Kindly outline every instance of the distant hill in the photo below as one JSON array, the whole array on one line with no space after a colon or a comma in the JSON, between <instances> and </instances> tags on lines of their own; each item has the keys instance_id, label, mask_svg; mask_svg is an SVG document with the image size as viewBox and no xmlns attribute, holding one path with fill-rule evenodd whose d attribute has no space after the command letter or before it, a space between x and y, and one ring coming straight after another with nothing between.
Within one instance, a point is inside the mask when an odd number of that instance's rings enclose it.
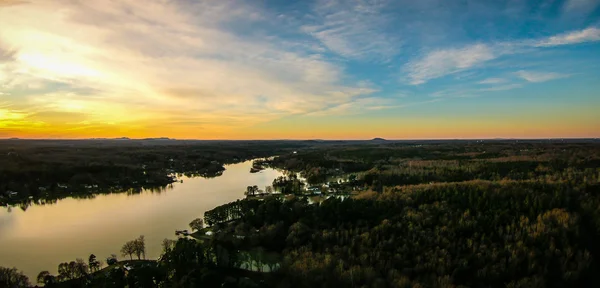
<instances>
[{"instance_id":1,"label":"distant hill","mask_svg":"<svg viewBox=\"0 0 600 288\"><path fill-rule=\"evenodd\" d=\"M370 141L388 141L386 139L380 138L374 138Z\"/></svg>"},{"instance_id":2,"label":"distant hill","mask_svg":"<svg viewBox=\"0 0 600 288\"><path fill-rule=\"evenodd\" d=\"M176 139L172 139L167 137L160 137L158 138L149 138L139 139L142 140L147 140L145 141L150 140L154 141L157 140L163 141L166 140L174 140Z\"/></svg>"}]
</instances>

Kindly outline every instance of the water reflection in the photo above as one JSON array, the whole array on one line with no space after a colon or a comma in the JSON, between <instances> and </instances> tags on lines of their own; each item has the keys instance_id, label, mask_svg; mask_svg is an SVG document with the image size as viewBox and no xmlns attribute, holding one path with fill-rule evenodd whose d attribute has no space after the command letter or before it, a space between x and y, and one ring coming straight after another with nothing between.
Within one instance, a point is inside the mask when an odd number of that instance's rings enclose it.
<instances>
[{"instance_id":1,"label":"water reflection","mask_svg":"<svg viewBox=\"0 0 600 288\"><path fill-rule=\"evenodd\" d=\"M140 188L141 187L134 188L130 188L124 191L122 190L118 191L113 189L115 191L108 191L97 194L92 193L88 194L82 194L78 193L70 195L70 198L77 199L94 199L101 195L120 194L124 193L128 195L132 195L137 194L150 192L151 193L162 193L173 189L173 183L163 186L152 186ZM5 206L9 208L14 207L18 207L22 209L20 210L26 211L29 206L36 205L50 205L58 203L62 198L42 198L38 199L28 199L16 204L9 205Z\"/></svg>"},{"instance_id":2,"label":"water reflection","mask_svg":"<svg viewBox=\"0 0 600 288\"><path fill-rule=\"evenodd\" d=\"M249 184L264 187L271 184L274 178L281 176L282 172L271 169L266 169L259 173L249 174L252 161L227 166L222 176L214 178L190 178L184 175L179 177L184 183L174 183L169 186L149 189L131 189L123 193L102 194L58 200L49 199L27 202L17 206L0 208L0 266L15 267L24 271L31 279L35 279L38 272L45 270L55 273L59 263L80 258L86 259L92 252L103 260L111 254L117 254L124 242L145 234L149 258L157 258L161 250L160 244L164 238L175 238L174 231L178 229L189 229L187 225L192 219L203 216L204 212L217 206L243 198L245 189Z\"/></svg>"}]
</instances>

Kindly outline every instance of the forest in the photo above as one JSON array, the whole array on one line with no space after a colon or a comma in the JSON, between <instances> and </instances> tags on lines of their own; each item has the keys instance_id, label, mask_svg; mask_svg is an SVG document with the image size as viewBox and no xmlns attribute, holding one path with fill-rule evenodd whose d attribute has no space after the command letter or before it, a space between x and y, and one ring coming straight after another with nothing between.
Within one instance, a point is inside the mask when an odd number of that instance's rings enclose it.
<instances>
[{"instance_id":1,"label":"forest","mask_svg":"<svg viewBox=\"0 0 600 288\"><path fill-rule=\"evenodd\" d=\"M25 207L32 203L49 203L67 197L91 197L99 193L139 192L143 189L160 189L177 180L174 175L209 177L218 177L225 169L224 165L272 155L307 146L307 143L299 141L189 141L157 139L153 140L0 140L0 205L10 204Z\"/></svg>"},{"instance_id":2,"label":"forest","mask_svg":"<svg viewBox=\"0 0 600 288\"><path fill-rule=\"evenodd\" d=\"M213 235L199 239L184 237L163 242L163 255L153 264L126 272L118 268L87 274L71 287L119 287L125 283L132 287L487 287L600 287L600 143L590 142L490 141L450 142L428 143L347 143L284 151L267 164L298 173L309 182L322 183L338 178L350 178L359 189L349 197L342 198L325 194L316 202L300 196L251 198L216 207L204 214L204 220ZM278 269L263 271L246 270L242 264L248 261L245 251L257 250L279 256ZM67 287L58 282L47 287ZM288 183L279 178L284 188Z\"/></svg>"}]
</instances>

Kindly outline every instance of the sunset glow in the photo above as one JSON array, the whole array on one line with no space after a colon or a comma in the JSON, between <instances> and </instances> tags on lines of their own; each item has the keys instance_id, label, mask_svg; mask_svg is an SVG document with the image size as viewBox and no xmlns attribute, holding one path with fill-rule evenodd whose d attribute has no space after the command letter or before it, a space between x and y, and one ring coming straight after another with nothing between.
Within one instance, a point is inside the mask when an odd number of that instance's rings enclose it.
<instances>
[{"instance_id":1,"label":"sunset glow","mask_svg":"<svg viewBox=\"0 0 600 288\"><path fill-rule=\"evenodd\" d=\"M464 3L454 0L440 7L439 1L347 1L343 0L289 1L107 1L42 1L0 0L0 138L168 137L182 139L363 139L378 137L393 139L600 137L600 12L598 1L556 1L546 5L533 1Z\"/></svg>"}]
</instances>

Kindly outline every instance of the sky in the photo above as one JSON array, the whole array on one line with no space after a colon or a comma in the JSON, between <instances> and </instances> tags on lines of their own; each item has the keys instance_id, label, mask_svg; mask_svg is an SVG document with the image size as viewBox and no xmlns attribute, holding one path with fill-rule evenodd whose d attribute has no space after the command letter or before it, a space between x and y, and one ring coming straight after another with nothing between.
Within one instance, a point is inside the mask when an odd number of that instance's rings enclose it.
<instances>
[{"instance_id":1,"label":"sky","mask_svg":"<svg viewBox=\"0 0 600 288\"><path fill-rule=\"evenodd\" d=\"M492 0L325 0L303 1L248 0L92 0L0 0L0 138L58 138L167 137L181 139L367 139L378 137L389 139L550 138L600 138L600 0Z\"/></svg>"}]
</instances>

